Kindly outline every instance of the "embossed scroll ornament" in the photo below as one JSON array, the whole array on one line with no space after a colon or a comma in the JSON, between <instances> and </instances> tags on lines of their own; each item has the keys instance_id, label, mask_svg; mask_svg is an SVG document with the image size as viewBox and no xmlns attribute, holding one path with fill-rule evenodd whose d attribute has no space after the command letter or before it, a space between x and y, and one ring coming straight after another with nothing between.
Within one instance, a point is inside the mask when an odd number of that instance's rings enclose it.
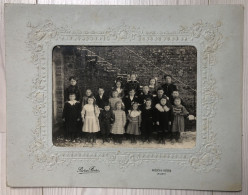
<instances>
[{"instance_id":1,"label":"embossed scroll ornament","mask_svg":"<svg viewBox=\"0 0 248 195\"><path fill-rule=\"evenodd\" d=\"M138 27L124 24L114 27L110 27L102 31L81 31L83 30L72 31L70 27L57 27L50 19L41 24L36 25L28 24L29 32L26 43L33 63L37 70L34 76L30 95L33 105L33 112L36 119L36 124L32 131L33 138L28 148L30 158L34 167L38 167L50 170L56 168L56 166L67 166L73 161L83 161L92 162L97 161L104 162L110 165L118 166L124 170L130 166L137 166L145 162L162 161L177 163L183 167L191 167L193 170L201 172L208 172L216 169L221 157L221 151L220 147L216 142L216 135L212 126L213 120L216 114L216 105L220 98L215 85L216 81L212 71L213 66L217 64L217 50L221 47L223 38L220 30L222 25L220 21L214 24L200 21L189 26L180 26L176 32L161 32L151 31L147 32ZM104 151L91 152L84 149L77 151L58 151L48 144L48 91L48 68L51 62L48 62L47 57L53 51L47 51L47 47L53 40L59 44L69 41L77 44L81 41L88 44L93 43L123 42L142 43L152 43L161 42L165 45L168 43L172 44L174 43L187 44L196 42L201 45L198 52L200 56L200 61L198 64L198 74L201 74L201 83L199 83L201 91L197 91L201 94L201 104L199 105L201 112L201 123L197 130L200 142L198 147L190 153L181 152L173 153L165 149L164 152L148 152L144 149L141 151L132 151L124 152L124 150L119 152L115 150L111 151Z\"/></svg>"}]
</instances>

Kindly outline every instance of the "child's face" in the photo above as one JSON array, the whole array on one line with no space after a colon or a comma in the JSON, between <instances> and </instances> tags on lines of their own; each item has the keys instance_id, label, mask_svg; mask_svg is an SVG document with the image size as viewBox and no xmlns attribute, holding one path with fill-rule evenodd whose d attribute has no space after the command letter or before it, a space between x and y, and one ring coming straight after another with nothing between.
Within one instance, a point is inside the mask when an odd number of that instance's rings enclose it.
<instances>
[{"instance_id":1,"label":"child's face","mask_svg":"<svg viewBox=\"0 0 248 195\"><path fill-rule=\"evenodd\" d=\"M93 98L88 98L88 104L93 104L94 101Z\"/></svg>"},{"instance_id":2,"label":"child's face","mask_svg":"<svg viewBox=\"0 0 248 195\"><path fill-rule=\"evenodd\" d=\"M99 91L99 95L103 95L104 93L104 89L100 88L99 87L98 93Z\"/></svg>"},{"instance_id":3,"label":"child's face","mask_svg":"<svg viewBox=\"0 0 248 195\"><path fill-rule=\"evenodd\" d=\"M75 81L77 80L71 79L70 82L71 85L74 86L75 86L77 82Z\"/></svg>"},{"instance_id":4,"label":"child's face","mask_svg":"<svg viewBox=\"0 0 248 195\"><path fill-rule=\"evenodd\" d=\"M155 85L156 82L155 79L151 79L150 81L150 85Z\"/></svg>"},{"instance_id":5,"label":"child's face","mask_svg":"<svg viewBox=\"0 0 248 195\"><path fill-rule=\"evenodd\" d=\"M120 88L121 87L121 83L119 82L116 83L117 88Z\"/></svg>"},{"instance_id":6,"label":"child's face","mask_svg":"<svg viewBox=\"0 0 248 195\"><path fill-rule=\"evenodd\" d=\"M138 104L133 104L133 110L137 110L138 108Z\"/></svg>"},{"instance_id":7,"label":"child's face","mask_svg":"<svg viewBox=\"0 0 248 195\"><path fill-rule=\"evenodd\" d=\"M92 93L92 91L90 90L86 90L86 96L90 96Z\"/></svg>"},{"instance_id":8,"label":"child's face","mask_svg":"<svg viewBox=\"0 0 248 195\"><path fill-rule=\"evenodd\" d=\"M130 81L135 81L136 79L136 75L132 74L130 78L132 80Z\"/></svg>"},{"instance_id":9,"label":"child's face","mask_svg":"<svg viewBox=\"0 0 248 195\"><path fill-rule=\"evenodd\" d=\"M166 105L167 100L163 98L160 100L161 105Z\"/></svg>"},{"instance_id":10,"label":"child's face","mask_svg":"<svg viewBox=\"0 0 248 195\"><path fill-rule=\"evenodd\" d=\"M110 110L110 106L106 106L104 107L105 111L109 111Z\"/></svg>"},{"instance_id":11,"label":"child's face","mask_svg":"<svg viewBox=\"0 0 248 195\"><path fill-rule=\"evenodd\" d=\"M121 103L118 103L116 106L117 110L121 110Z\"/></svg>"},{"instance_id":12,"label":"child's face","mask_svg":"<svg viewBox=\"0 0 248 195\"><path fill-rule=\"evenodd\" d=\"M149 100L150 101L146 101L146 107L151 107L151 101Z\"/></svg>"},{"instance_id":13,"label":"child's face","mask_svg":"<svg viewBox=\"0 0 248 195\"><path fill-rule=\"evenodd\" d=\"M171 83L171 77L167 76L166 79L166 83L169 84Z\"/></svg>"},{"instance_id":14,"label":"child's face","mask_svg":"<svg viewBox=\"0 0 248 195\"><path fill-rule=\"evenodd\" d=\"M143 91L146 95L149 91L149 87L148 86L144 86L143 89Z\"/></svg>"},{"instance_id":15,"label":"child's face","mask_svg":"<svg viewBox=\"0 0 248 195\"><path fill-rule=\"evenodd\" d=\"M172 96L174 97L178 97L179 96L179 92L177 91L173 91Z\"/></svg>"},{"instance_id":16,"label":"child's face","mask_svg":"<svg viewBox=\"0 0 248 195\"><path fill-rule=\"evenodd\" d=\"M179 105L181 104L181 100L177 99L174 101L174 104L178 106Z\"/></svg>"},{"instance_id":17,"label":"child's face","mask_svg":"<svg viewBox=\"0 0 248 195\"><path fill-rule=\"evenodd\" d=\"M133 90L132 89L129 93L130 96L134 96L135 95L135 91Z\"/></svg>"},{"instance_id":18,"label":"child's face","mask_svg":"<svg viewBox=\"0 0 248 195\"><path fill-rule=\"evenodd\" d=\"M75 98L75 94L71 94L73 95L69 95L69 100L71 101L75 100L76 96Z\"/></svg>"},{"instance_id":19,"label":"child's face","mask_svg":"<svg viewBox=\"0 0 248 195\"><path fill-rule=\"evenodd\" d=\"M158 96L162 97L161 96L165 93L164 92L163 90L158 90L157 92Z\"/></svg>"},{"instance_id":20,"label":"child's face","mask_svg":"<svg viewBox=\"0 0 248 195\"><path fill-rule=\"evenodd\" d=\"M115 90L112 94L114 98L117 98L118 96L118 92L116 91Z\"/></svg>"}]
</instances>

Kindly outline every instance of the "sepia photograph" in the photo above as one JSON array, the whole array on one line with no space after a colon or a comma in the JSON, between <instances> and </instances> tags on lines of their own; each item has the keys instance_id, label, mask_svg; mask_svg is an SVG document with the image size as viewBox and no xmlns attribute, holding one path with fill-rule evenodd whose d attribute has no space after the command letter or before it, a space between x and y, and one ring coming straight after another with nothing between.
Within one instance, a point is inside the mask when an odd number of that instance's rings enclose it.
<instances>
[{"instance_id":1,"label":"sepia photograph","mask_svg":"<svg viewBox=\"0 0 248 195\"><path fill-rule=\"evenodd\" d=\"M60 147L119 147L142 148L194 148L197 134L196 127L196 103L197 81L197 51L195 47L187 45L176 46L75 46L58 45L54 47L52 55L53 65L53 145Z\"/></svg>"}]
</instances>

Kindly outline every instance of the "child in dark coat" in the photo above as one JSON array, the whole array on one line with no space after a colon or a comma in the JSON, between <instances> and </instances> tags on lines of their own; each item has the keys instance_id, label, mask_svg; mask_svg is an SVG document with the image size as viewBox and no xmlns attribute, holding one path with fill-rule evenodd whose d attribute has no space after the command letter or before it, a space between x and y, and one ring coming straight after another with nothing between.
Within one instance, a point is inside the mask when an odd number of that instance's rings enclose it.
<instances>
[{"instance_id":1,"label":"child in dark coat","mask_svg":"<svg viewBox=\"0 0 248 195\"><path fill-rule=\"evenodd\" d=\"M129 95L128 94L131 89L134 89L136 94L139 94L140 89L140 85L138 81L136 79L136 74L131 74L130 77L130 81L127 82L125 86L125 95Z\"/></svg>"},{"instance_id":2,"label":"child in dark coat","mask_svg":"<svg viewBox=\"0 0 248 195\"><path fill-rule=\"evenodd\" d=\"M131 108L132 110L132 104L135 102L139 102L139 100L137 96L135 95L135 91L134 89L130 89L129 94L130 95L128 95L123 98L123 101L125 108L126 115Z\"/></svg>"},{"instance_id":3,"label":"child in dark coat","mask_svg":"<svg viewBox=\"0 0 248 195\"><path fill-rule=\"evenodd\" d=\"M75 101L76 95L73 93L72 92L69 96L69 101L66 101L64 105L63 113L62 117L65 122L65 135L66 139L70 139L71 141L75 142L75 140L77 135L80 131L81 112L81 107L80 103L76 100Z\"/></svg>"},{"instance_id":4,"label":"child in dark coat","mask_svg":"<svg viewBox=\"0 0 248 195\"><path fill-rule=\"evenodd\" d=\"M145 101L145 106L144 104L141 110L141 133L143 142L148 141L148 143L150 142L151 134L153 130L154 116L154 110L151 105L152 105L152 100L149 98L148 97Z\"/></svg>"},{"instance_id":5,"label":"child in dark coat","mask_svg":"<svg viewBox=\"0 0 248 195\"><path fill-rule=\"evenodd\" d=\"M100 110L104 110L104 108L105 104L109 102L109 99L107 95L105 95L105 91L103 87L99 87L98 89L98 93L95 98L96 100L96 105L98 106Z\"/></svg>"},{"instance_id":6,"label":"child in dark coat","mask_svg":"<svg viewBox=\"0 0 248 195\"><path fill-rule=\"evenodd\" d=\"M156 115L155 113L155 118L156 124L158 128L157 127L158 133L158 142L164 144L165 144L165 139L169 137L170 133L169 125L171 124L171 108L166 105L167 101L167 97L165 96L163 96L158 104L156 104L155 109Z\"/></svg>"},{"instance_id":7,"label":"child in dark coat","mask_svg":"<svg viewBox=\"0 0 248 195\"><path fill-rule=\"evenodd\" d=\"M103 144L106 140L106 142L109 142L109 135L112 127L112 123L113 124L115 120L115 116L113 112L110 108L110 107L109 103L105 103L104 110L102 110L99 116L100 124L100 128L102 136Z\"/></svg>"}]
</instances>

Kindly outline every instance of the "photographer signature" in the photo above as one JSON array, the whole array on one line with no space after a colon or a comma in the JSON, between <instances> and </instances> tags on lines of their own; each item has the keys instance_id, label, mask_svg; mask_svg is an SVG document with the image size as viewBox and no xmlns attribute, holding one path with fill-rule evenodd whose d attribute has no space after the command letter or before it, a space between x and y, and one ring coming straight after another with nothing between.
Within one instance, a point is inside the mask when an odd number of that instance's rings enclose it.
<instances>
[{"instance_id":1,"label":"photographer signature","mask_svg":"<svg viewBox=\"0 0 248 195\"><path fill-rule=\"evenodd\" d=\"M94 173L98 173L101 171L94 166L92 166L88 168L80 167L78 168L77 172L80 174L85 174Z\"/></svg>"}]
</instances>

